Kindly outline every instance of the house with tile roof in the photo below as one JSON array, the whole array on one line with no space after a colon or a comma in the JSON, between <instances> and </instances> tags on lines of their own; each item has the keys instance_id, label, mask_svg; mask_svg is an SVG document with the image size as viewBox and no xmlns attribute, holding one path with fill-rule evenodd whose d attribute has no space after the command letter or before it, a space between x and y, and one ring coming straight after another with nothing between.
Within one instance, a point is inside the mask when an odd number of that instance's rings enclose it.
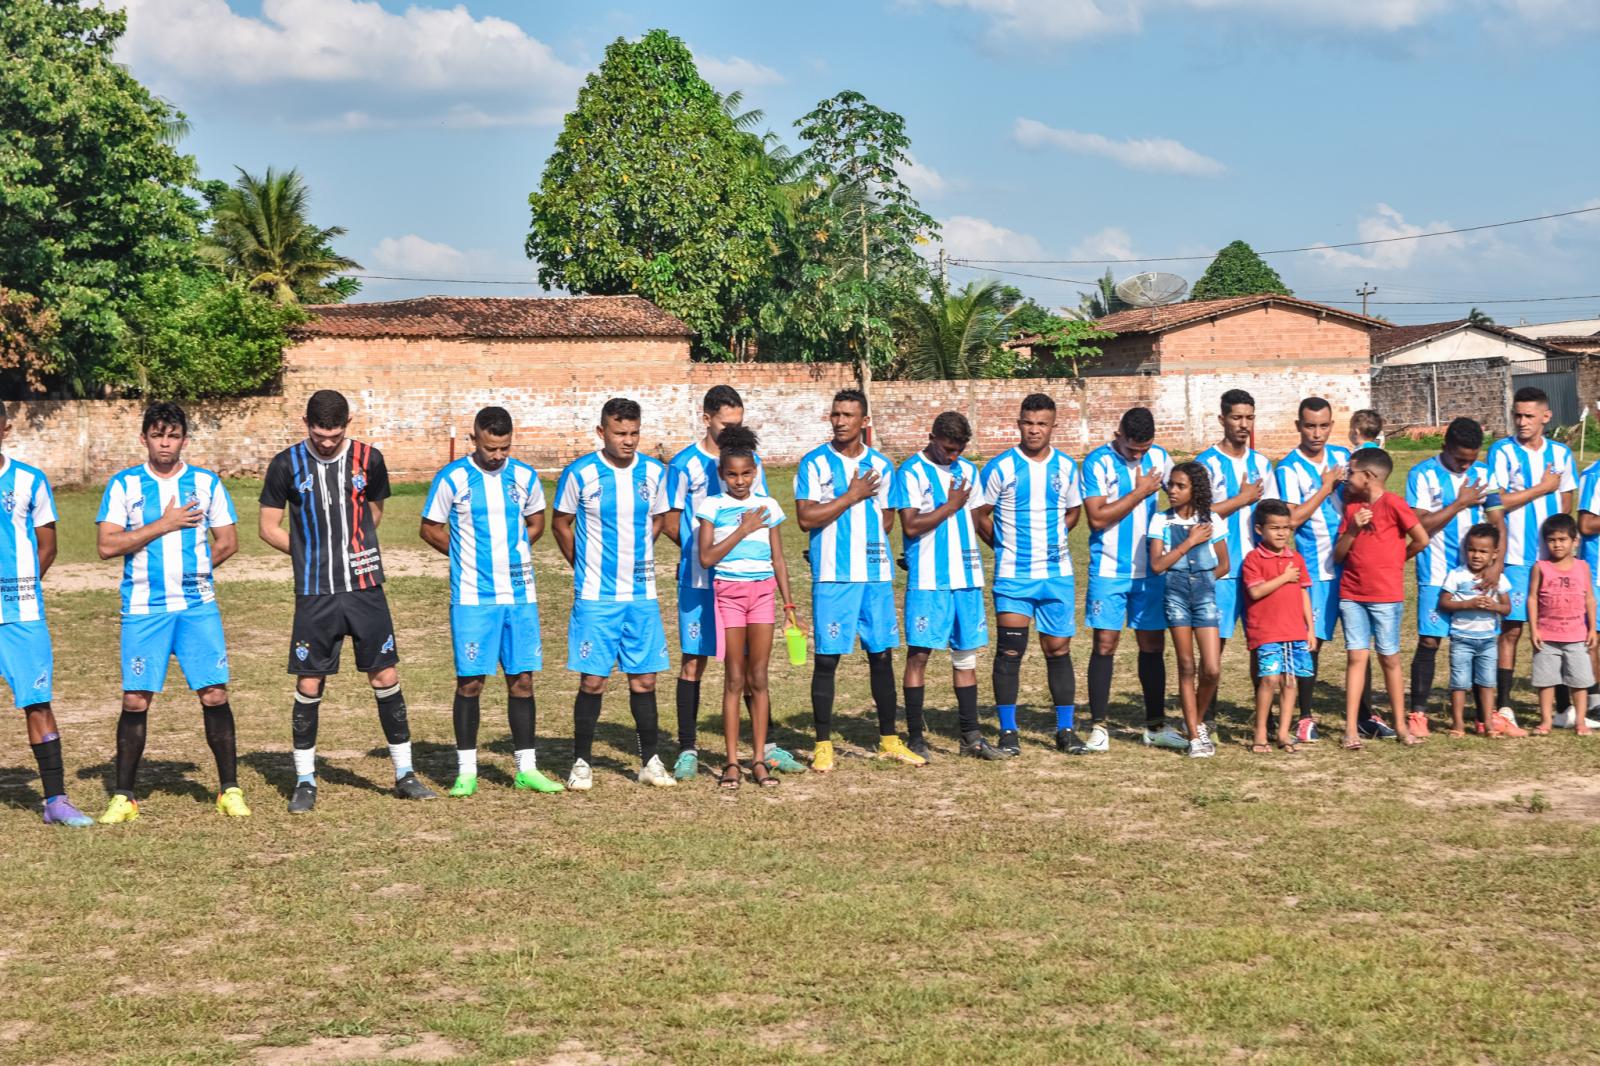
<instances>
[{"instance_id":1,"label":"house with tile roof","mask_svg":"<svg viewBox=\"0 0 1600 1066\"><path fill-rule=\"evenodd\" d=\"M1544 360L1551 354L1549 345L1541 339L1531 338L1496 325L1475 323L1465 318L1448 321L1392 327L1372 335L1370 348L1374 366L1390 366L1442 362L1454 362L1499 358L1511 363L1524 363Z\"/></svg>"}]
</instances>

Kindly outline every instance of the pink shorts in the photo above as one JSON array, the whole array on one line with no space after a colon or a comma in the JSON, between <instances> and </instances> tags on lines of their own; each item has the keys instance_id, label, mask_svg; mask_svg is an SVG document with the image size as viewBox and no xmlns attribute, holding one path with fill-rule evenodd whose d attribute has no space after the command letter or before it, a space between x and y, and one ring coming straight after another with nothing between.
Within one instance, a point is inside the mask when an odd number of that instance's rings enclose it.
<instances>
[{"instance_id":1,"label":"pink shorts","mask_svg":"<svg viewBox=\"0 0 1600 1066\"><path fill-rule=\"evenodd\" d=\"M776 583L774 577L758 581L737 581L713 580L717 638L717 660L722 662L724 655L724 631L730 628L742 628L752 624L776 624Z\"/></svg>"}]
</instances>

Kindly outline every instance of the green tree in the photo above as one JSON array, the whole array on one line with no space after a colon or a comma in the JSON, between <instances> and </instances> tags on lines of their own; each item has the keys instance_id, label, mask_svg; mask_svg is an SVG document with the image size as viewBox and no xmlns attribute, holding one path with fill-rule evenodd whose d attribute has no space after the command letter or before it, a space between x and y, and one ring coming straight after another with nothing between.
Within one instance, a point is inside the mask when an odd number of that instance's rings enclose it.
<instances>
[{"instance_id":1,"label":"green tree","mask_svg":"<svg viewBox=\"0 0 1600 1066\"><path fill-rule=\"evenodd\" d=\"M1080 300L1078 310L1079 316L1086 319L1098 319L1131 307L1117 295L1115 290L1116 284L1111 268L1108 267L1103 277L1097 280L1095 291L1088 293L1079 292Z\"/></svg>"},{"instance_id":2,"label":"green tree","mask_svg":"<svg viewBox=\"0 0 1600 1066\"><path fill-rule=\"evenodd\" d=\"M1008 329L1011 337L1033 336L1040 335L1055 327L1062 317L1055 312L1026 296L1014 286L1001 285L1002 304L1008 316Z\"/></svg>"},{"instance_id":3,"label":"green tree","mask_svg":"<svg viewBox=\"0 0 1600 1066\"><path fill-rule=\"evenodd\" d=\"M201 254L231 279L282 304L340 302L360 287L356 279L332 278L337 272L361 268L359 263L334 251L331 242L347 233L343 227L319 228L309 220L310 190L296 169L279 172L270 166L260 178L238 167L238 178L233 186L211 187L212 222L200 245Z\"/></svg>"},{"instance_id":4,"label":"green tree","mask_svg":"<svg viewBox=\"0 0 1600 1066\"><path fill-rule=\"evenodd\" d=\"M1116 333L1098 327L1093 321L1062 319L1054 329L1044 334L1040 346L1043 357L1035 355L1029 372L1049 377L1065 376L1076 379L1082 377L1083 371L1104 353L1097 341L1112 339Z\"/></svg>"},{"instance_id":5,"label":"green tree","mask_svg":"<svg viewBox=\"0 0 1600 1066\"><path fill-rule=\"evenodd\" d=\"M972 281L952 294L936 280L928 298L906 305L900 315L903 326L900 339L904 349L906 377L921 380L953 379L986 376L986 369L1010 334L1005 287L993 280Z\"/></svg>"},{"instance_id":6,"label":"green tree","mask_svg":"<svg viewBox=\"0 0 1600 1066\"><path fill-rule=\"evenodd\" d=\"M7 393L14 391L41 392L45 390L54 367L50 345L59 329L59 319L53 312L43 309L38 297L0 289L0 387Z\"/></svg>"},{"instance_id":7,"label":"green tree","mask_svg":"<svg viewBox=\"0 0 1600 1066\"><path fill-rule=\"evenodd\" d=\"M1467 319L1470 324L1476 326L1494 326L1495 322L1491 316L1474 306L1470 310Z\"/></svg>"},{"instance_id":8,"label":"green tree","mask_svg":"<svg viewBox=\"0 0 1600 1066\"><path fill-rule=\"evenodd\" d=\"M1204 300L1267 293L1293 295L1276 272L1268 265L1243 240L1236 240L1220 250L1191 290L1190 300Z\"/></svg>"},{"instance_id":9,"label":"green tree","mask_svg":"<svg viewBox=\"0 0 1600 1066\"><path fill-rule=\"evenodd\" d=\"M149 92L112 58L126 24L126 14L69 0L5 0L0 7L0 287L21 298L33 298L57 323L35 365L42 386L82 395L95 385L98 367L115 351L126 331L124 312L148 283L187 257L201 218L199 207L183 190L194 177L194 161L172 147L184 119Z\"/></svg>"},{"instance_id":10,"label":"green tree","mask_svg":"<svg viewBox=\"0 0 1600 1066\"><path fill-rule=\"evenodd\" d=\"M684 42L660 29L633 43L620 38L608 47L600 67L588 77L545 165L539 189L529 196L532 219L525 252L539 263L540 283L576 292L644 295L700 332L699 351L726 359L733 343L738 306L770 260L770 181L752 161L751 134L738 130L715 90L702 79Z\"/></svg>"}]
</instances>

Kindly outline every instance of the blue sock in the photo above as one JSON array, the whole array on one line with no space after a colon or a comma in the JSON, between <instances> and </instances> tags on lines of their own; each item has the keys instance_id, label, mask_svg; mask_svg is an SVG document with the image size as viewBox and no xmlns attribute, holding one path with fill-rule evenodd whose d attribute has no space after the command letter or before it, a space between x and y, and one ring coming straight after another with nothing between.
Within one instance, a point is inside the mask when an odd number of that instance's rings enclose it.
<instances>
[{"instance_id":1,"label":"blue sock","mask_svg":"<svg viewBox=\"0 0 1600 1066\"><path fill-rule=\"evenodd\" d=\"M316 779L314 774L299 774L296 779L296 784L308 784L315 785Z\"/></svg>"},{"instance_id":2,"label":"blue sock","mask_svg":"<svg viewBox=\"0 0 1600 1066\"><path fill-rule=\"evenodd\" d=\"M1017 727L1016 720L1016 705L996 705L996 711L1001 731L1016 731Z\"/></svg>"},{"instance_id":3,"label":"blue sock","mask_svg":"<svg viewBox=\"0 0 1600 1066\"><path fill-rule=\"evenodd\" d=\"M1056 724L1057 730L1074 728L1075 706L1071 705L1061 706L1055 706Z\"/></svg>"}]
</instances>

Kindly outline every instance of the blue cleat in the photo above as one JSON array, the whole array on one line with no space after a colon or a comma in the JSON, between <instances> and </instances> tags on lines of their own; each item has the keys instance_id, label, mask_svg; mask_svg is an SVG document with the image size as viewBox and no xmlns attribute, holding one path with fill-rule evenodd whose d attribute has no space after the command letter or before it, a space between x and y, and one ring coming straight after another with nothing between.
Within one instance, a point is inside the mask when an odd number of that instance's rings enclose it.
<instances>
[{"instance_id":1,"label":"blue cleat","mask_svg":"<svg viewBox=\"0 0 1600 1066\"><path fill-rule=\"evenodd\" d=\"M42 817L45 824L55 824L78 828L93 826L94 820L71 804L64 795L47 799L43 805Z\"/></svg>"}]
</instances>

